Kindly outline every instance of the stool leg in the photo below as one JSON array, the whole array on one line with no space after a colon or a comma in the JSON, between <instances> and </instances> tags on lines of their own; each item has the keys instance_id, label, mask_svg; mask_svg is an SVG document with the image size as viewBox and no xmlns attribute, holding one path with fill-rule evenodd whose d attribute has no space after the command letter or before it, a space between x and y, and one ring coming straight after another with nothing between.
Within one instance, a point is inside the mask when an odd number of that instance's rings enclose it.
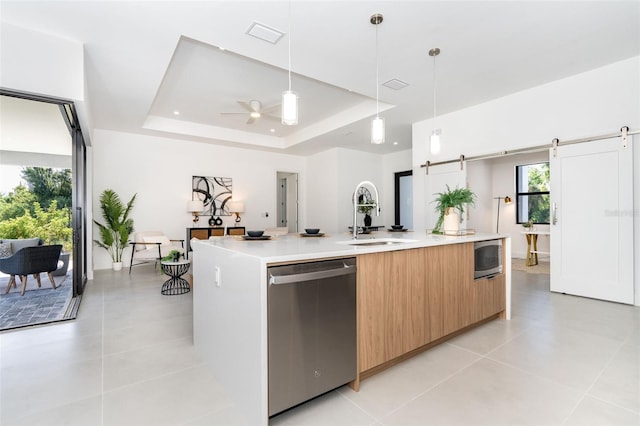
<instances>
[{"instance_id":1,"label":"stool leg","mask_svg":"<svg viewBox=\"0 0 640 426\"><path fill-rule=\"evenodd\" d=\"M36 279L38 287L40 288L41 286L40 273L35 273L37 274L33 274L35 279Z\"/></svg>"}]
</instances>

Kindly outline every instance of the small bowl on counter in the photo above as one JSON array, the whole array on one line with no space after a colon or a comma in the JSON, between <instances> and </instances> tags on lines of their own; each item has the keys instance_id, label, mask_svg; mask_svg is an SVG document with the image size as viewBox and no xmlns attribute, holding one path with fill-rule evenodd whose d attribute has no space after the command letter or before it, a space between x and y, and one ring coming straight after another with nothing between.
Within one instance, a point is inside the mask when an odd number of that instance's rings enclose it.
<instances>
[{"instance_id":1,"label":"small bowl on counter","mask_svg":"<svg viewBox=\"0 0 640 426\"><path fill-rule=\"evenodd\" d=\"M308 234L312 235L314 234L318 234L320 230L319 228L305 228L305 232Z\"/></svg>"},{"instance_id":2,"label":"small bowl on counter","mask_svg":"<svg viewBox=\"0 0 640 426\"><path fill-rule=\"evenodd\" d=\"M404 229L404 226L402 225L391 225L391 228L394 230L400 230Z\"/></svg>"},{"instance_id":3,"label":"small bowl on counter","mask_svg":"<svg viewBox=\"0 0 640 426\"><path fill-rule=\"evenodd\" d=\"M250 230L252 231L247 231L247 235L251 237L262 237L264 233L264 231L254 230Z\"/></svg>"}]
</instances>

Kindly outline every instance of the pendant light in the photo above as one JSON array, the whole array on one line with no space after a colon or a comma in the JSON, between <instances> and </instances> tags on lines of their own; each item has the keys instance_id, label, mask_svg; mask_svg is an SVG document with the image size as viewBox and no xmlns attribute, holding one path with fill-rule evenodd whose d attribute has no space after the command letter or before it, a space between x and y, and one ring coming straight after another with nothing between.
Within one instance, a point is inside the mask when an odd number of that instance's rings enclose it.
<instances>
[{"instance_id":1,"label":"pendant light","mask_svg":"<svg viewBox=\"0 0 640 426\"><path fill-rule=\"evenodd\" d=\"M288 10L289 14L288 19L288 90L283 92L282 95L281 123L284 125L298 125L298 97L296 93L291 90L291 2L289 2Z\"/></svg>"},{"instance_id":2,"label":"pendant light","mask_svg":"<svg viewBox=\"0 0 640 426\"><path fill-rule=\"evenodd\" d=\"M372 120L371 127L371 144L383 144L385 141L385 124L383 119L379 117L379 72L378 49L378 26L383 20L383 14L375 14L370 17L370 23L376 26L376 117Z\"/></svg>"},{"instance_id":3,"label":"pendant light","mask_svg":"<svg viewBox=\"0 0 640 426\"><path fill-rule=\"evenodd\" d=\"M440 53L440 48L432 48L429 52L429 56L433 57L433 109L434 113L433 124L433 128L432 133L430 139L430 150L431 154L437 154L440 152L441 144L440 138L441 134L441 129L436 128L436 58Z\"/></svg>"}]
</instances>

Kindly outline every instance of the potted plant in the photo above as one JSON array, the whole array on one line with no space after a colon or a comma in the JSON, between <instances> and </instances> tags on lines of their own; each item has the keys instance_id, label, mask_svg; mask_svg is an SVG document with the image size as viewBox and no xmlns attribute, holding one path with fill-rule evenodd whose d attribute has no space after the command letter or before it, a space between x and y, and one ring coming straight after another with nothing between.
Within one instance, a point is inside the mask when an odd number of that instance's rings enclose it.
<instances>
[{"instance_id":1,"label":"potted plant","mask_svg":"<svg viewBox=\"0 0 640 426\"><path fill-rule=\"evenodd\" d=\"M168 255L161 258L162 261L170 261L177 262L180 260L181 254L178 250L172 250L167 254Z\"/></svg>"},{"instance_id":2,"label":"potted plant","mask_svg":"<svg viewBox=\"0 0 640 426\"><path fill-rule=\"evenodd\" d=\"M372 222L372 219L370 215L371 210L372 210L376 207L376 203L365 195L361 193L358 198L358 203L357 211L365 215L364 218L364 226L367 227L371 226Z\"/></svg>"},{"instance_id":3,"label":"potted plant","mask_svg":"<svg viewBox=\"0 0 640 426\"><path fill-rule=\"evenodd\" d=\"M461 216L464 212L465 205L475 206L475 201L477 197L470 189L457 187L452 191L447 184L447 192L436 193L437 197L434 201L436 204L435 210L441 214L432 232L439 234L445 233L448 231L458 231L461 220Z\"/></svg>"},{"instance_id":4,"label":"potted plant","mask_svg":"<svg viewBox=\"0 0 640 426\"><path fill-rule=\"evenodd\" d=\"M113 270L118 271L122 268L122 256L124 249L128 244L129 237L133 230L133 219L129 218L129 214L132 208L137 194L134 194L125 207L116 193L110 189L105 189L100 197L100 206L105 224L100 223L94 220L99 229L100 240L94 240L94 243L108 251L112 259L113 265Z\"/></svg>"},{"instance_id":5,"label":"potted plant","mask_svg":"<svg viewBox=\"0 0 640 426\"><path fill-rule=\"evenodd\" d=\"M528 220L530 221L524 222L522 223L523 229L524 227L526 231L533 231L534 229L534 225L532 220Z\"/></svg>"}]
</instances>

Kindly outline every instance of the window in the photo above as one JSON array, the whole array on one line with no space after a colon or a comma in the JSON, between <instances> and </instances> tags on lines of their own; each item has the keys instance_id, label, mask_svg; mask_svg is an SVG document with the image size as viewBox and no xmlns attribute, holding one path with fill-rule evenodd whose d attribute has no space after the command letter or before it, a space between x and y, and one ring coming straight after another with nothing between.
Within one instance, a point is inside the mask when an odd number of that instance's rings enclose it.
<instances>
[{"instance_id":1,"label":"window","mask_svg":"<svg viewBox=\"0 0 640 426\"><path fill-rule=\"evenodd\" d=\"M550 196L549 189L550 171L548 162L532 164L516 166L516 197L517 223L520 224L530 221L535 224L550 224Z\"/></svg>"}]
</instances>

